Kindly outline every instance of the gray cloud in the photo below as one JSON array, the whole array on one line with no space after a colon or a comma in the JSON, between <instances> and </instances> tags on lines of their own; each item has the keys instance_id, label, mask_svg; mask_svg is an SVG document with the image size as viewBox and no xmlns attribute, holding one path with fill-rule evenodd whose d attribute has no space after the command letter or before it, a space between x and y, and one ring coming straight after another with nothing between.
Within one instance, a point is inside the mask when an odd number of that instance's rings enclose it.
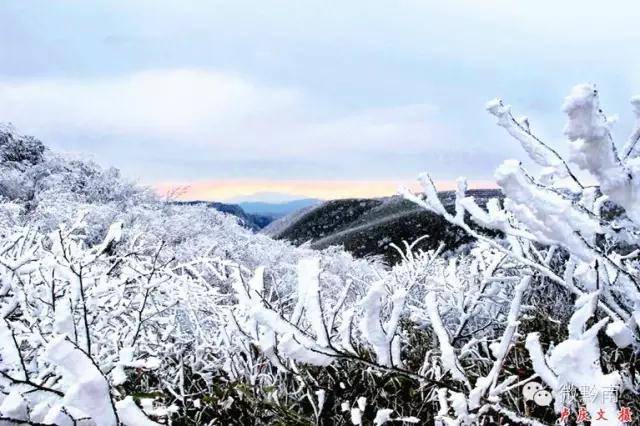
<instances>
[{"instance_id":1,"label":"gray cloud","mask_svg":"<svg viewBox=\"0 0 640 426\"><path fill-rule=\"evenodd\" d=\"M428 152L440 152L439 143L450 139L447 129L436 122L437 109L429 105L408 105L384 108L373 108L337 113L314 104L313 100L294 90L261 86L236 76L199 70L163 70L142 72L111 78L69 79L35 79L0 84L0 117L13 123L23 131L34 134L62 149L84 150L98 154L103 162L112 163L144 178L192 179L198 177L219 178L233 176L284 178L323 177L330 173L343 177L372 177L386 172L390 176L399 172L389 169L391 158L418 158ZM167 170L176 175L167 177Z\"/></svg>"},{"instance_id":2,"label":"gray cloud","mask_svg":"<svg viewBox=\"0 0 640 426\"><path fill-rule=\"evenodd\" d=\"M2 2L0 36L0 121L15 121L19 127L63 149L93 153L102 163L120 165L126 173L151 180L163 177L182 179L240 176L318 178L330 173L338 177L409 177L422 170L430 170L447 179L461 173L480 178L490 177L499 160L520 154L517 146L495 126L483 109L485 101L499 94L514 105L515 112L529 115L536 131L562 148L562 98L573 84L589 80L599 83L606 111L622 113L618 132L623 136L631 120L626 100L640 88L638 59L632 55L640 39L637 29L640 5L628 0L612 6L601 2L565 1L514 2L509 0L414 1L383 3L352 1L329 5L325 2L139 0L48 2L25 0Z\"/></svg>"}]
</instances>

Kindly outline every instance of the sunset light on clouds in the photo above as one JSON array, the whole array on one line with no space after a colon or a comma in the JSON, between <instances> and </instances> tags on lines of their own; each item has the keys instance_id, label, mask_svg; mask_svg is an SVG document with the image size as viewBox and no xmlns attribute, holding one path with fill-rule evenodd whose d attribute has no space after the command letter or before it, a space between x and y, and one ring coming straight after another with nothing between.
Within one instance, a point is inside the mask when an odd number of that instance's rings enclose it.
<instances>
[{"instance_id":1,"label":"sunset light on clouds","mask_svg":"<svg viewBox=\"0 0 640 426\"><path fill-rule=\"evenodd\" d=\"M218 200L225 201L260 194L270 193L275 194L288 194L295 198L335 199L382 197L394 195L398 192L398 188L402 186L415 191L419 191L419 185L414 181L397 181L391 180L363 181L333 180L329 181L315 180L266 181L262 180L220 180L216 181L200 181L182 184L174 183L163 183L154 187L160 195L169 195L173 194L176 198L186 200ZM488 181L469 181L469 188L491 188L495 186L494 182ZM438 181L435 186L444 191L455 189L456 185L455 181Z\"/></svg>"},{"instance_id":2,"label":"sunset light on clouds","mask_svg":"<svg viewBox=\"0 0 640 426\"><path fill-rule=\"evenodd\" d=\"M262 190L323 198L394 194L397 182L407 183L424 170L451 183L463 169L468 179L490 183L499 158L514 158L521 151L495 125L484 109L485 102L502 93L521 110L526 110L537 135L552 140L562 140L559 100L576 81L597 81L606 96L604 106L624 104L628 93L640 91L639 62L625 47L640 41L636 27L637 7L632 7L623 15L614 14L609 6L575 7L581 2L540 2L534 6L501 0L385 3L346 2L329 7L323 2L288 3L286 7L269 2L194 2L142 0L138 2L73 2L73 9L59 2L3 2L0 11L8 23L0 33L0 116L23 133L36 136L58 151L82 152L100 164L118 167L126 177L160 189L189 184L182 197L231 198ZM622 108L619 128L625 128L634 118ZM599 21L586 33L578 23ZM545 3L555 11L552 15L541 14Z\"/></svg>"}]
</instances>

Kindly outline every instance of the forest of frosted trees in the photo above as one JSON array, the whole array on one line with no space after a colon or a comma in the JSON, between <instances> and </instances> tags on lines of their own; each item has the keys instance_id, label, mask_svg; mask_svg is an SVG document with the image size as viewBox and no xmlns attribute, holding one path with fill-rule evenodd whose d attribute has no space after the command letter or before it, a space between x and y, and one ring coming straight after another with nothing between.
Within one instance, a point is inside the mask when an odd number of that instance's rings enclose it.
<instances>
[{"instance_id":1,"label":"forest of frosted trees","mask_svg":"<svg viewBox=\"0 0 640 426\"><path fill-rule=\"evenodd\" d=\"M349 424L526 425L575 424L632 425L639 410L640 288L640 98L631 100L639 125L623 144L613 140L610 121L600 108L598 91L591 85L577 85L564 100L566 146L552 146L534 135L535 124L513 116L510 106L496 99L486 109L523 148L527 170L519 160L506 159L494 174L503 196L480 207L466 193L465 179L459 179L454 209L443 207L430 175L420 176L423 194L402 190L403 197L438 214L473 237L473 243L455 251L419 251L415 243L426 235L394 247L403 259L392 267L373 259L356 259L337 246L318 252L247 231L234 218L203 206L174 203L124 179L116 169L103 169L89 161L50 151L36 138L21 135L10 126L0 127L0 424L66 425Z\"/></svg>"}]
</instances>

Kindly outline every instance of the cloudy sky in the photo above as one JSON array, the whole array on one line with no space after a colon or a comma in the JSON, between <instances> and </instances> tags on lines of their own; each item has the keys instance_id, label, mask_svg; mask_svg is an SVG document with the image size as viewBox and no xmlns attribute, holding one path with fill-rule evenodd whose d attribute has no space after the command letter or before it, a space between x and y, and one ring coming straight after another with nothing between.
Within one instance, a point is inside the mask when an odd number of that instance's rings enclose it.
<instances>
[{"instance_id":1,"label":"cloudy sky","mask_svg":"<svg viewBox=\"0 0 640 426\"><path fill-rule=\"evenodd\" d=\"M213 1L175 0L69 1L3 0L0 7L0 121L11 121L23 133L33 134L55 149L88 154L101 164L117 166L128 176L161 189L187 185L186 198L231 199L257 192L278 192L323 198L391 194L398 183L411 181L420 172L429 171L444 187L460 174L482 185L490 185L493 170L503 159L520 156L519 148L498 128L484 110L484 102L499 95L513 105L516 113L529 115L533 129L563 150L561 100L573 84L592 81L599 85L606 111L621 115L616 134L624 138L631 123L628 99L640 91L640 30L640 4L636 2L568 1L458 0L442 1Z\"/></svg>"}]
</instances>

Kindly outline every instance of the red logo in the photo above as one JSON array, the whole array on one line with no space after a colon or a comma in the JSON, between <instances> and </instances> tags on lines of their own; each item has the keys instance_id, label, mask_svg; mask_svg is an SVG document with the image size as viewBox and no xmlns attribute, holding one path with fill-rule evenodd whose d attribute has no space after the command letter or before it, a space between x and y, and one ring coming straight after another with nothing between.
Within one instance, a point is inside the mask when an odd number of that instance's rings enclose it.
<instances>
[{"instance_id":1,"label":"red logo","mask_svg":"<svg viewBox=\"0 0 640 426\"><path fill-rule=\"evenodd\" d=\"M630 408L631 407L621 407L621 408L618 414L618 420L622 422L630 423L632 420L632 412Z\"/></svg>"},{"instance_id":2,"label":"red logo","mask_svg":"<svg viewBox=\"0 0 640 426\"><path fill-rule=\"evenodd\" d=\"M589 414L585 407L580 407L577 415L576 422L580 422L589 421L590 419Z\"/></svg>"}]
</instances>

